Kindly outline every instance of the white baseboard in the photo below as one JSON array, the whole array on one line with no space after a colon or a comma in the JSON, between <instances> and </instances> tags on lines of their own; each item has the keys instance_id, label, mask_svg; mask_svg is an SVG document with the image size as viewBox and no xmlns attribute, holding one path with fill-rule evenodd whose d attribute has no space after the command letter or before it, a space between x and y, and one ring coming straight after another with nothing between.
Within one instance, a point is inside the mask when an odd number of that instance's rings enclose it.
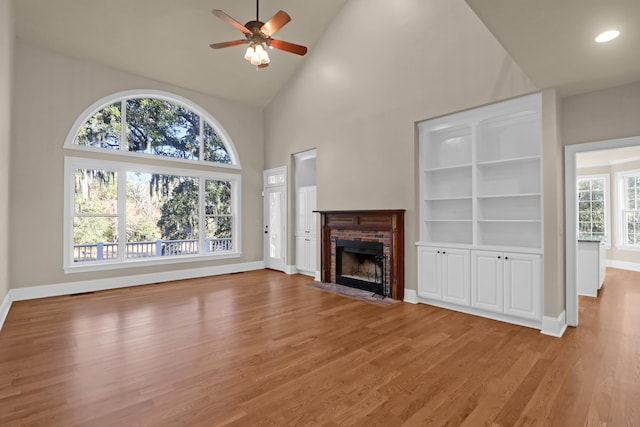
<instances>
[{"instance_id":1,"label":"white baseboard","mask_svg":"<svg viewBox=\"0 0 640 427\"><path fill-rule=\"evenodd\" d=\"M418 303L417 290L407 289L405 287L404 292L404 302L410 303L412 304L416 304Z\"/></svg>"},{"instance_id":2,"label":"white baseboard","mask_svg":"<svg viewBox=\"0 0 640 427\"><path fill-rule=\"evenodd\" d=\"M434 300L426 298L418 297L417 302L459 312L486 318L535 329L541 330L542 326L542 322L539 320L521 318L505 314L490 312L472 307L459 305L438 300Z\"/></svg>"},{"instance_id":3,"label":"white baseboard","mask_svg":"<svg viewBox=\"0 0 640 427\"><path fill-rule=\"evenodd\" d=\"M635 263L622 261L612 260L606 260L606 266L609 267L638 272L640 272L640 263Z\"/></svg>"},{"instance_id":4,"label":"white baseboard","mask_svg":"<svg viewBox=\"0 0 640 427\"><path fill-rule=\"evenodd\" d=\"M284 272L289 275L297 274L298 272L298 271L295 266L296 265L287 265L285 266L285 270Z\"/></svg>"},{"instance_id":5,"label":"white baseboard","mask_svg":"<svg viewBox=\"0 0 640 427\"><path fill-rule=\"evenodd\" d=\"M241 272L264 269L264 261L233 264L192 269L180 270L111 278L27 287L10 289L0 308L0 329L1 329L12 302L17 301L87 292L97 291L171 281Z\"/></svg>"},{"instance_id":6,"label":"white baseboard","mask_svg":"<svg viewBox=\"0 0 640 427\"><path fill-rule=\"evenodd\" d=\"M321 282L321 273L320 271L316 271L314 276L314 280L318 282Z\"/></svg>"},{"instance_id":7,"label":"white baseboard","mask_svg":"<svg viewBox=\"0 0 640 427\"><path fill-rule=\"evenodd\" d=\"M0 305L0 330L1 330L4 324L5 320L7 316L12 303L11 296L11 291L9 291L5 297Z\"/></svg>"},{"instance_id":8,"label":"white baseboard","mask_svg":"<svg viewBox=\"0 0 640 427\"><path fill-rule=\"evenodd\" d=\"M555 337L562 337L567 327L566 320L566 314L564 309L557 318L544 316L543 318L542 327L541 333L547 335Z\"/></svg>"}]
</instances>

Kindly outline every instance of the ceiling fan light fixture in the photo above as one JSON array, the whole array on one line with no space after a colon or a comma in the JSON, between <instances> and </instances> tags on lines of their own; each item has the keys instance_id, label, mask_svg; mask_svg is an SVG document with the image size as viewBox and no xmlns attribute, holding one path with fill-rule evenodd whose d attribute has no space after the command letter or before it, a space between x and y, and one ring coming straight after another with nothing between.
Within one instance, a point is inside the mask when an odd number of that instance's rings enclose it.
<instances>
[{"instance_id":1,"label":"ceiling fan light fixture","mask_svg":"<svg viewBox=\"0 0 640 427\"><path fill-rule=\"evenodd\" d=\"M615 30L609 30L602 33L598 35L595 39L596 42L600 43L604 43L612 40L616 38L620 35L620 31L613 29Z\"/></svg>"},{"instance_id":2,"label":"ceiling fan light fixture","mask_svg":"<svg viewBox=\"0 0 640 427\"><path fill-rule=\"evenodd\" d=\"M253 46L250 45L247 49L245 54L243 58L250 62L255 52Z\"/></svg>"},{"instance_id":3,"label":"ceiling fan light fixture","mask_svg":"<svg viewBox=\"0 0 640 427\"><path fill-rule=\"evenodd\" d=\"M214 15L242 32L245 38L242 39L210 44L210 48L218 49L245 44L249 44L244 55L245 60L260 68L265 68L271 62L267 50L273 48L303 56L307 53L307 47L300 45L272 38L272 36L292 19L286 12L280 10L264 23L259 20L259 0L256 0L256 20L247 22L244 26L221 10L217 9L212 10Z\"/></svg>"}]
</instances>

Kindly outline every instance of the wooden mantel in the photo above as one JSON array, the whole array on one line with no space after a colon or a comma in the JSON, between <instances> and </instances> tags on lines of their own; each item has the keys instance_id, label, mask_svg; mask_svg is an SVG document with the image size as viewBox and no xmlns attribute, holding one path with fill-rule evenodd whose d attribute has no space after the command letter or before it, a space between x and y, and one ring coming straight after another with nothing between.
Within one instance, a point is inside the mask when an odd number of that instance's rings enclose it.
<instances>
[{"instance_id":1,"label":"wooden mantel","mask_svg":"<svg viewBox=\"0 0 640 427\"><path fill-rule=\"evenodd\" d=\"M389 248L389 287L392 299L404 300L404 209L399 210L353 210L331 211L315 211L321 214L321 278L323 282L331 283L332 254L331 243L334 234L346 231L362 231L377 232L388 234Z\"/></svg>"}]
</instances>

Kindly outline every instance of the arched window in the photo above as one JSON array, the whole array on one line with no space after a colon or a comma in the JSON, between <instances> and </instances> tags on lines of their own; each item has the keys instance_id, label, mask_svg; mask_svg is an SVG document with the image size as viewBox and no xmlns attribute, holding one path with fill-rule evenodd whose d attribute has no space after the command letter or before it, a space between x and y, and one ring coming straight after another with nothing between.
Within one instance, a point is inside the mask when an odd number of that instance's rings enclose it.
<instances>
[{"instance_id":1,"label":"arched window","mask_svg":"<svg viewBox=\"0 0 640 427\"><path fill-rule=\"evenodd\" d=\"M86 151L82 157L65 156L65 233L64 268L69 272L97 270L159 263L193 261L203 258L239 257L240 203L240 174L215 170L219 168L240 168L234 147L224 129L206 112L186 99L160 92L126 92L105 98L87 109L74 124L65 143L65 149ZM122 159L115 161L104 154L120 155Z\"/></svg>"}]
</instances>

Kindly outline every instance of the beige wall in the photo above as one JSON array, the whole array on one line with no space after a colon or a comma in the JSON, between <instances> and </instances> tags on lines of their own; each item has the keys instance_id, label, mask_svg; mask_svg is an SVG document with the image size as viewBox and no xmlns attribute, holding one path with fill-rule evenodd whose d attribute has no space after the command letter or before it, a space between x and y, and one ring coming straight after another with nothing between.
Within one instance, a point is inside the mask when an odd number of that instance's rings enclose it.
<instances>
[{"instance_id":1,"label":"beige wall","mask_svg":"<svg viewBox=\"0 0 640 427\"><path fill-rule=\"evenodd\" d=\"M9 263L7 254L9 253L9 241L7 237L10 231L9 222L10 187L10 170L11 122L12 81L14 34L12 0L0 0L0 236L4 236L0 241L0 305L10 289L9 274Z\"/></svg>"},{"instance_id":2,"label":"beige wall","mask_svg":"<svg viewBox=\"0 0 640 427\"><path fill-rule=\"evenodd\" d=\"M632 170L640 170L640 161L634 161L606 166L583 168L577 169L576 176L580 176L602 174L609 175L610 187L610 236L608 236L611 246L606 255L608 260L617 261L640 264L640 251L636 251L626 250L618 246L624 242L620 242L620 237L617 232L619 224L622 219L619 213L623 207L618 205L616 174L622 172Z\"/></svg>"},{"instance_id":3,"label":"beige wall","mask_svg":"<svg viewBox=\"0 0 640 427\"><path fill-rule=\"evenodd\" d=\"M560 99L555 90L550 89L542 91L543 129L543 198L544 220L544 315L555 318L562 313L565 307L565 245L563 208L564 204L563 169L563 157L559 125L561 113L560 108Z\"/></svg>"},{"instance_id":4,"label":"beige wall","mask_svg":"<svg viewBox=\"0 0 640 427\"><path fill-rule=\"evenodd\" d=\"M417 155L416 122L535 91L535 87L473 13L463 0L406 0L390 7L388 0L352 0L347 3L309 55L299 72L278 95L265 111L265 166L269 168L291 164L290 154L317 147L318 209L406 209L405 287L416 290L417 267L415 243L418 239L415 159ZM375 23L385 22L383 34L372 34ZM293 263L293 240L289 239L289 264ZM424 37L415 38L416 28L420 28Z\"/></svg>"},{"instance_id":5,"label":"beige wall","mask_svg":"<svg viewBox=\"0 0 640 427\"><path fill-rule=\"evenodd\" d=\"M11 288L115 277L262 260L262 201L261 197L263 161L263 114L259 110L113 70L99 65L65 57L17 43L15 56L14 136L11 153L12 170L11 183L12 198L11 211L12 216L10 246ZM65 155L79 155L77 151L63 149L63 144L73 123L86 108L103 97L121 91L135 89L154 89L173 93L186 98L201 106L220 122L235 143L242 166L242 242L243 254L241 258L208 262L164 265L144 268L129 268L97 273L63 274L63 161Z\"/></svg>"},{"instance_id":6,"label":"beige wall","mask_svg":"<svg viewBox=\"0 0 640 427\"><path fill-rule=\"evenodd\" d=\"M564 145L607 140L611 139L635 136L640 136L640 81L632 84L565 98L562 103L562 141Z\"/></svg>"}]
</instances>

